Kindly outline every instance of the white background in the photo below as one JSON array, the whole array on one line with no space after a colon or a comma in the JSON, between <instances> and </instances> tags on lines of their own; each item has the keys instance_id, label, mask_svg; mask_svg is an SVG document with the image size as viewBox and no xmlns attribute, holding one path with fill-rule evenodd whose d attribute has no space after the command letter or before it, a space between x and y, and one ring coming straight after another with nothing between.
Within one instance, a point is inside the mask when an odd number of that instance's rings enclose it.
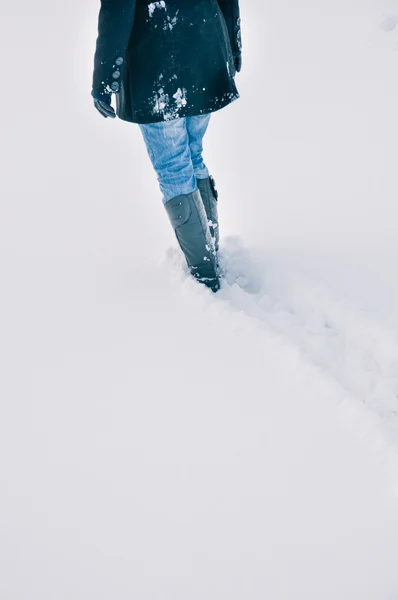
<instances>
[{"instance_id":1,"label":"white background","mask_svg":"<svg viewBox=\"0 0 398 600\"><path fill-rule=\"evenodd\" d=\"M241 5L245 62L237 81L242 99L214 116L205 143L205 159L219 186L223 259L230 275L216 298L187 277L171 231L137 126L103 119L93 110L90 89L98 7L96 0L1 3L1 15L0 278L0 596L2 600L160 599L397 600L398 515L396 453L398 446L398 271L397 267L398 7L396 0L306 0L302 3L248 0Z\"/></svg>"}]
</instances>

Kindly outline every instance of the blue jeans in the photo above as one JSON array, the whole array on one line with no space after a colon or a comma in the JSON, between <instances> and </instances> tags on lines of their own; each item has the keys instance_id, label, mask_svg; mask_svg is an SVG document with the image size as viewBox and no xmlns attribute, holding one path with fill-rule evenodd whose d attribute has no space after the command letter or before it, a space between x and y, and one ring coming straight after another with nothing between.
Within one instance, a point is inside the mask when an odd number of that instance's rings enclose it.
<instances>
[{"instance_id":1,"label":"blue jeans","mask_svg":"<svg viewBox=\"0 0 398 600\"><path fill-rule=\"evenodd\" d=\"M157 175L164 203L177 196L193 192L197 187L196 180L209 177L209 172L202 158L203 146L203 139L210 120L210 114L186 117L150 124L139 124L140 128L144 138L149 156Z\"/></svg>"}]
</instances>

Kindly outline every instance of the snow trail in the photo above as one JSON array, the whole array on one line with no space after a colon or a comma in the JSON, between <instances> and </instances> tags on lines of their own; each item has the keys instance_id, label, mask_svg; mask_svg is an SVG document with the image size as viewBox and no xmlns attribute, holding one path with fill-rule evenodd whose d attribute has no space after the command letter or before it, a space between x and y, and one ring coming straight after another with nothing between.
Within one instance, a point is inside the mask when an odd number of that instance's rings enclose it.
<instances>
[{"instance_id":1,"label":"snow trail","mask_svg":"<svg viewBox=\"0 0 398 600\"><path fill-rule=\"evenodd\" d=\"M246 249L240 237L230 236L224 240L220 253L222 269L224 273L223 288L218 295L232 307L286 338L301 350L308 360L349 392L371 412L398 449L398 337L370 315L351 306L345 297L336 295L321 278L317 278L291 258L279 256L277 252ZM187 276L182 257L177 254L174 259ZM169 256L172 261L175 251L171 250Z\"/></svg>"},{"instance_id":2,"label":"snow trail","mask_svg":"<svg viewBox=\"0 0 398 600\"><path fill-rule=\"evenodd\" d=\"M238 279L238 285L232 283L228 292L232 306L244 308L250 316L263 322L295 343L315 365L331 376L345 389L351 393L382 420L384 429L391 435L398 447L398 338L394 333L362 311L355 311L344 297L335 295L320 278L316 278L297 264L294 259L289 260L259 251L250 253L238 238L230 238L226 243L223 260L227 272ZM243 296L239 283L240 273L249 272L248 288L255 293Z\"/></svg>"}]
</instances>

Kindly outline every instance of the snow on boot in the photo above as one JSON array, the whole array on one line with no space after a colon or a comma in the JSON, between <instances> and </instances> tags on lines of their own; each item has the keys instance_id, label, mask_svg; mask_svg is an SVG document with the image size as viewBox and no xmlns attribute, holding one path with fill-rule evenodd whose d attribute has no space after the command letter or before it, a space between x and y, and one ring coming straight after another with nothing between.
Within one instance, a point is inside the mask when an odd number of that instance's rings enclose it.
<instances>
[{"instance_id":1,"label":"snow on boot","mask_svg":"<svg viewBox=\"0 0 398 600\"><path fill-rule=\"evenodd\" d=\"M217 292L220 288L220 283L216 264L215 253L204 207L198 189L191 193L178 196L173 198L165 203L165 207L174 230L179 244L184 254L191 273L196 279L210 288L213 292Z\"/></svg>"},{"instance_id":2,"label":"snow on boot","mask_svg":"<svg viewBox=\"0 0 398 600\"><path fill-rule=\"evenodd\" d=\"M211 235L214 241L216 253L219 249L219 233L218 210L218 193L216 189L214 178L211 176L205 179L197 179L197 183L205 209Z\"/></svg>"}]
</instances>

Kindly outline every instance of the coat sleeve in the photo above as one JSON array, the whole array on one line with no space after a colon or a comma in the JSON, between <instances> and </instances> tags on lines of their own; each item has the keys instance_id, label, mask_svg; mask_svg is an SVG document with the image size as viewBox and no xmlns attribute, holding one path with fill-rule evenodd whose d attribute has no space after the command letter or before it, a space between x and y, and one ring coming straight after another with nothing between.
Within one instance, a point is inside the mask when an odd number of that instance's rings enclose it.
<instances>
[{"instance_id":1,"label":"coat sleeve","mask_svg":"<svg viewBox=\"0 0 398 600\"><path fill-rule=\"evenodd\" d=\"M98 35L94 60L93 89L93 96L100 97L119 92L122 73L128 45L134 22L136 0L101 0L101 5L98 22Z\"/></svg>"},{"instance_id":2,"label":"coat sleeve","mask_svg":"<svg viewBox=\"0 0 398 600\"><path fill-rule=\"evenodd\" d=\"M223 14L227 25L231 45L234 56L240 55L242 50L241 29L241 24L239 4L239 0L218 0L218 3Z\"/></svg>"}]
</instances>

